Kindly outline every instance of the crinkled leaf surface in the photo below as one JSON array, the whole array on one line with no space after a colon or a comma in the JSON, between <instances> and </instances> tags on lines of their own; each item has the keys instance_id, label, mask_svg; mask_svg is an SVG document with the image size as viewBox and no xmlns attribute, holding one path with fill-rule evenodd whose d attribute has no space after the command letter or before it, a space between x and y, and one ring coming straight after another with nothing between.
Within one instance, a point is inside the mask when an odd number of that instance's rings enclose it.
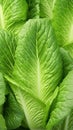
<instances>
[{"instance_id":1,"label":"crinkled leaf surface","mask_svg":"<svg viewBox=\"0 0 73 130\"><path fill-rule=\"evenodd\" d=\"M64 47L67 46L69 47L66 47L69 52L70 52L73 58L73 1L71 0L56 0L53 13L53 24L56 34L58 40L60 45Z\"/></svg>"},{"instance_id":2,"label":"crinkled leaf surface","mask_svg":"<svg viewBox=\"0 0 73 130\"><path fill-rule=\"evenodd\" d=\"M28 0L29 10L28 14L28 18L47 18L51 19L52 17L52 12L54 5L55 1L53 0Z\"/></svg>"},{"instance_id":3,"label":"crinkled leaf surface","mask_svg":"<svg viewBox=\"0 0 73 130\"><path fill-rule=\"evenodd\" d=\"M48 120L47 129L48 130L54 126L54 125L58 124L58 122L65 118L70 112L73 107L73 70L71 71L70 71L61 84L59 90L59 92L57 97L56 104L53 111L51 112L49 122Z\"/></svg>"},{"instance_id":4,"label":"crinkled leaf surface","mask_svg":"<svg viewBox=\"0 0 73 130\"><path fill-rule=\"evenodd\" d=\"M44 103L37 99L29 93L28 93L25 91L21 89L14 85L11 85L11 87L15 95L17 100L21 106L24 112L28 125L31 130L40 130L40 129L44 130L45 129L46 121L46 114L47 116L46 112L47 114L46 109L46 105Z\"/></svg>"},{"instance_id":5,"label":"crinkled leaf surface","mask_svg":"<svg viewBox=\"0 0 73 130\"><path fill-rule=\"evenodd\" d=\"M28 8L26 0L1 0L0 5L0 26L1 28L10 30L11 29L14 27L15 29L15 24L19 25L18 26L18 30L19 29L21 25L20 25L22 21L24 22L26 20L27 16L27 12ZM16 30L17 32L17 29Z\"/></svg>"},{"instance_id":6,"label":"crinkled leaf surface","mask_svg":"<svg viewBox=\"0 0 73 130\"><path fill-rule=\"evenodd\" d=\"M73 108L72 110L68 116L66 120L67 124L67 130L73 130Z\"/></svg>"},{"instance_id":7,"label":"crinkled leaf surface","mask_svg":"<svg viewBox=\"0 0 73 130\"><path fill-rule=\"evenodd\" d=\"M13 38L12 34L2 30L0 30L0 72L2 72L4 74L11 75L11 72L13 68L14 62L14 58L16 46L16 41L14 37Z\"/></svg>"},{"instance_id":8,"label":"crinkled leaf surface","mask_svg":"<svg viewBox=\"0 0 73 130\"><path fill-rule=\"evenodd\" d=\"M30 20L26 23L24 27L21 31L19 35L19 39L17 48L15 56L15 64L14 69L13 76L15 79L15 80L19 86L28 91L46 103L48 102L48 98L52 93L55 89L56 87L59 83L61 79L62 73L62 62L58 46L57 45L54 33L49 20L47 19L38 20L40 19L36 20ZM58 64L59 63L61 64Z\"/></svg>"},{"instance_id":9,"label":"crinkled leaf surface","mask_svg":"<svg viewBox=\"0 0 73 130\"><path fill-rule=\"evenodd\" d=\"M24 117L24 115L23 111L16 100L13 94L12 95L11 91L7 97L7 99L4 106L5 107L4 112L4 116L6 123L6 125L8 129L9 130L18 128L21 124L22 121Z\"/></svg>"},{"instance_id":10,"label":"crinkled leaf surface","mask_svg":"<svg viewBox=\"0 0 73 130\"><path fill-rule=\"evenodd\" d=\"M46 17L50 19L52 18L52 11L48 0L42 0L44 1L40 0L40 6L39 4L40 10L40 17L44 18L43 17L45 18Z\"/></svg>"},{"instance_id":11,"label":"crinkled leaf surface","mask_svg":"<svg viewBox=\"0 0 73 130\"><path fill-rule=\"evenodd\" d=\"M28 8L29 6L28 14L28 18L39 18L40 11L39 6L40 1L38 0L28 0Z\"/></svg>"},{"instance_id":12,"label":"crinkled leaf surface","mask_svg":"<svg viewBox=\"0 0 73 130\"><path fill-rule=\"evenodd\" d=\"M55 126L54 126L52 130L73 130L73 110L71 110L71 111L66 118L61 121Z\"/></svg>"},{"instance_id":13,"label":"crinkled leaf surface","mask_svg":"<svg viewBox=\"0 0 73 130\"><path fill-rule=\"evenodd\" d=\"M44 126L45 128L49 107L49 102L50 104L49 98L50 98L52 102L52 98L54 99L56 95L57 92L53 95L54 91L55 90L57 85L59 84L62 77L62 61L59 49L57 43L50 21L47 19L40 19L42 20L36 19L38 20L29 20L24 26L19 35L18 45L16 50L15 57L15 63L12 78L13 78L12 81L9 81L15 86L17 86L13 88L16 90L13 90L18 101L21 105L24 111L28 124L30 129L44 129Z\"/></svg>"}]
</instances>

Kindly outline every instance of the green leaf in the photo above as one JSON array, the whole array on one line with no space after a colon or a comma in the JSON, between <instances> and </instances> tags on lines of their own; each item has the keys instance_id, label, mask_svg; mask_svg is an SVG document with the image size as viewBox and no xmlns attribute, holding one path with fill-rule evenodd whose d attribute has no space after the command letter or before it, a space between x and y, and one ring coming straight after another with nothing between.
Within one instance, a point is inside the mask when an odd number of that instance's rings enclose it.
<instances>
[{"instance_id":1,"label":"green leaf","mask_svg":"<svg viewBox=\"0 0 73 130\"><path fill-rule=\"evenodd\" d=\"M36 127L40 129L42 128L43 130L43 126L45 128L48 115L49 109L51 105L51 104L57 95L58 93L58 86L53 93L48 100L48 101L47 105L46 105L38 99L31 95L29 91L27 94L26 90L24 91L23 89L19 89L19 85L18 87L17 84L10 78L6 76L6 79L9 83L11 87L11 88L15 95L17 100L21 106L24 111L24 113L26 117L26 118L23 119L22 126L25 126L23 127L28 128L28 124L30 128L34 130L35 128L36 130ZM28 104L27 100L29 101L30 101L29 104L29 105L26 106L26 110L24 106L27 102ZM36 111L39 111L37 112L41 114L37 116L39 117L33 118L38 115L33 115L37 113ZM24 98L26 97L27 99L26 101ZM36 108L34 104L34 102L36 104ZM39 106L39 105L41 105L41 109ZM30 100L32 97L32 101L31 101ZM41 111L42 109L43 111L43 112ZM42 122L41 123L41 124L38 123ZM21 101L23 100L24 102ZM28 95L28 99L27 97ZM38 109L40 108L40 110ZM27 109L27 113L26 111ZM35 125L33 125L34 123ZM46 108L43 108L44 107ZM29 115L31 116L28 116ZM39 120L36 120L37 119ZM36 124L35 123L36 121Z\"/></svg>"},{"instance_id":2,"label":"green leaf","mask_svg":"<svg viewBox=\"0 0 73 130\"><path fill-rule=\"evenodd\" d=\"M9 94L7 97L4 107L5 107L4 112L4 116L6 123L6 125L8 129L9 130L18 128L21 124L22 121L24 117L24 115L23 111L20 106L16 100L14 96L10 91Z\"/></svg>"},{"instance_id":3,"label":"green leaf","mask_svg":"<svg viewBox=\"0 0 73 130\"><path fill-rule=\"evenodd\" d=\"M6 126L5 121L2 115L0 113L0 130L7 130Z\"/></svg>"},{"instance_id":4,"label":"green leaf","mask_svg":"<svg viewBox=\"0 0 73 130\"><path fill-rule=\"evenodd\" d=\"M42 0L44 1L41 0L39 7L40 5L40 17L44 18L48 18L51 19L52 17L52 12L49 2L49 0Z\"/></svg>"},{"instance_id":5,"label":"green leaf","mask_svg":"<svg viewBox=\"0 0 73 130\"><path fill-rule=\"evenodd\" d=\"M69 71L73 70L73 59L70 55L68 51L63 48L60 48L61 53L63 61L63 75L66 76Z\"/></svg>"},{"instance_id":6,"label":"green leaf","mask_svg":"<svg viewBox=\"0 0 73 130\"><path fill-rule=\"evenodd\" d=\"M28 18L47 18L51 19L52 17L52 9L54 5L52 4L54 4L53 1L53 0L48 1L50 0L29 0L28 4L29 2L28 6L29 4L29 6ZM51 7L51 5L52 5L52 6Z\"/></svg>"},{"instance_id":7,"label":"green leaf","mask_svg":"<svg viewBox=\"0 0 73 130\"><path fill-rule=\"evenodd\" d=\"M65 51L69 51L68 52L73 59L73 43L68 45L67 45L63 48L67 50Z\"/></svg>"},{"instance_id":8,"label":"green leaf","mask_svg":"<svg viewBox=\"0 0 73 130\"><path fill-rule=\"evenodd\" d=\"M61 84L59 90L58 96L57 97L55 106L53 110L50 114L50 118L47 125L47 130L51 129L53 126L57 124L68 115L73 107L73 70L71 71L70 71Z\"/></svg>"},{"instance_id":9,"label":"green leaf","mask_svg":"<svg viewBox=\"0 0 73 130\"><path fill-rule=\"evenodd\" d=\"M16 41L14 37L12 36L13 35L5 31L1 30L0 31L0 72L2 72L4 74L11 75L11 73L13 68L14 62L14 58L16 46Z\"/></svg>"},{"instance_id":10,"label":"green leaf","mask_svg":"<svg viewBox=\"0 0 73 130\"><path fill-rule=\"evenodd\" d=\"M56 0L55 7L54 5L53 18L53 24L56 34L58 40L60 45L64 47L64 46L69 45L70 46L73 42L73 1L71 0Z\"/></svg>"},{"instance_id":11,"label":"green leaf","mask_svg":"<svg viewBox=\"0 0 73 130\"><path fill-rule=\"evenodd\" d=\"M2 73L0 73L0 106L4 104L5 100L5 97L6 87L4 79Z\"/></svg>"},{"instance_id":12,"label":"green leaf","mask_svg":"<svg viewBox=\"0 0 73 130\"><path fill-rule=\"evenodd\" d=\"M73 110L71 110L71 111L66 118L61 121L55 126L54 126L52 130L73 130Z\"/></svg>"},{"instance_id":13,"label":"green leaf","mask_svg":"<svg viewBox=\"0 0 73 130\"><path fill-rule=\"evenodd\" d=\"M62 61L59 48L58 47L56 40L50 21L47 19L37 19L35 20L29 20L24 26L19 35L18 45L16 50L15 57L15 63L13 72L12 79L8 77L9 78L6 77L10 82L12 85L11 89L12 88L17 99L17 100L21 105L24 111L28 124L30 129L40 129L45 127L48 114L49 108L58 91L56 90L55 90L57 86L59 84L62 77ZM60 64L57 63L61 62L60 63ZM51 102L50 100L51 98Z\"/></svg>"},{"instance_id":14,"label":"green leaf","mask_svg":"<svg viewBox=\"0 0 73 130\"><path fill-rule=\"evenodd\" d=\"M35 20L29 20L24 26L19 35L18 45L17 48L15 56L15 62L13 75L14 81L15 81L17 86L21 86L20 87L28 92L32 93L34 95L42 101L47 104L48 100L49 97L51 96L55 89L58 84L59 84L62 77L62 62L58 46L57 45L56 40L50 21L47 19L40 19L42 20L37 19Z\"/></svg>"},{"instance_id":15,"label":"green leaf","mask_svg":"<svg viewBox=\"0 0 73 130\"><path fill-rule=\"evenodd\" d=\"M46 129L45 128L46 122L47 111L46 110L46 105L40 101L40 100L35 98L34 96L29 93L28 93L25 91L12 84L11 83L11 87L15 95L17 100L21 106L24 112L28 125L31 130L40 130L42 127L42 130Z\"/></svg>"},{"instance_id":16,"label":"green leaf","mask_svg":"<svg viewBox=\"0 0 73 130\"><path fill-rule=\"evenodd\" d=\"M73 130L73 108L72 110L68 116L66 120L67 124L67 129L69 130Z\"/></svg>"},{"instance_id":17,"label":"green leaf","mask_svg":"<svg viewBox=\"0 0 73 130\"><path fill-rule=\"evenodd\" d=\"M40 10L39 6L40 2L39 0L29 0L28 3L29 10L28 11L28 18L39 18L40 14Z\"/></svg>"},{"instance_id":18,"label":"green leaf","mask_svg":"<svg viewBox=\"0 0 73 130\"><path fill-rule=\"evenodd\" d=\"M8 29L9 30L14 27L15 29L15 23L16 25L17 23L18 27L19 30L20 26L19 24L22 22L26 22L25 21L27 17L27 13L28 7L26 0L13 0L15 1L11 0L7 1L9 0L2 0L2 2L0 2L0 27L4 29ZM16 30L17 32L17 29Z\"/></svg>"}]
</instances>

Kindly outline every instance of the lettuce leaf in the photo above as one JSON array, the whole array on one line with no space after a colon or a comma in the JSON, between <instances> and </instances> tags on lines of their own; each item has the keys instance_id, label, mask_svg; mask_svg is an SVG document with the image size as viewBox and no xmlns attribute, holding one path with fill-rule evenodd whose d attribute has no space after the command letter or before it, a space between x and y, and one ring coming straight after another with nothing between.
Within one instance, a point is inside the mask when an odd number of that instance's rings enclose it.
<instances>
[{"instance_id":1,"label":"lettuce leaf","mask_svg":"<svg viewBox=\"0 0 73 130\"><path fill-rule=\"evenodd\" d=\"M63 48L60 48L61 56L62 54L63 64L63 72L64 78L68 73L69 71L73 70L73 59L69 53L68 51Z\"/></svg>"},{"instance_id":2,"label":"lettuce leaf","mask_svg":"<svg viewBox=\"0 0 73 130\"><path fill-rule=\"evenodd\" d=\"M52 130L73 130L73 110L71 110L71 111L66 118L61 121L55 126L54 126Z\"/></svg>"},{"instance_id":3,"label":"lettuce leaf","mask_svg":"<svg viewBox=\"0 0 73 130\"><path fill-rule=\"evenodd\" d=\"M44 130L46 125L46 120L47 114L45 113L47 113L46 109L46 105L40 100L36 98L32 95L29 93L28 93L25 91L12 84L11 83L11 87L15 95L17 100L21 106L25 115L28 125L31 130L37 129L40 130L40 129Z\"/></svg>"},{"instance_id":4,"label":"lettuce leaf","mask_svg":"<svg viewBox=\"0 0 73 130\"><path fill-rule=\"evenodd\" d=\"M24 23L27 18L28 5L27 4L26 0L13 0L15 1L11 0L7 1L9 0L2 0L0 3L0 28L7 30L11 30L12 32L17 33L20 28L22 21ZM18 29L15 29L17 25L18 25Z\"/></svg>"},{"instance_id":5,"label":"lettuce leaf","mask_svg":"<svg viewBox=\"0 0 73 130\"><path fill-rule=\"evenodd\" d=\"M0 129L3 130L7 130L6 126L5 121L2 115L0 113Z\"/></svg>"},{"instance_id":6,"label":"lettuce leaf","mask_svg":"<svg viewBox=\"0 0 73 130\"><path fill-rule=\"evenodd\" d=\"M37 19L33 20L29 20L24 26L24 27L19 34L19 38L18 43L15 54L15 62L13 71L12 76L11 78L7 77L6 76L7 79L10 83L11 88L13 91L17 100L21 106L24 112L29 128L33 130L36 129L45 129L46 125L46 121L48 117L48 114L50 106L52 102L56 96L58 91L57 86L60 82L62 77L62 61L59 48L56 40L54 32L53 34L53 29L49 20L47 19ZM57 63L61 62L60 63L60 64Z\"/></svg>"},{"instance_id":7,"label":"lettuce leaf","mask_svg":"<svg viewBox=\"0 0 73 130\"><path fill-rule=\"evenodd\" d=\"M53 12L53 21L52 19L53 26L55 30L56 35L58 40L59 45L63 47L68 50L72 57L73 57L73 1L71 0L56 0Z\"/></svg>"},{"instance_id":8,"label":"lettuce leaf","mask_svg":"<svg viewBox=\"0 0 73 130\"><path fill-rule=\"evenodd\" d=\"M50 0L42 0L44 1L40 0L29 0L28 5L29 9L28 14L28 18L47 18L52 19L52 10L54 9L52 9L54 5L54 4L53 0L48 1ZM51 5L52 5L52 6L51 7Z\"/></svg>"},{"instance_id":9,"label":"lettuce leaf","mask_svg":"<svg viewBox=\"0 0 73 130\"><path fill-rule=\"evenodd\" d=\"M50 114L50 118L47 125L47 130L51 129L53 126L57 124L68 115L71 111L73 107L73 70L69 72L63 81L60 86L58 95L56 101L56 102L52 111Z\"/></svg>"},{"instance_id":10,"label":"lettuce leaf","mask_svg":"<svg viewBox=\"0 0 73 130\"><path fill-rule=\"evenodd\" d=\"M6 75L11 75L11 72L13 68L14 62L14 58L16 47L16 41L12 34L7 32L7 31L0 30L0 73L1 71L4 75L8 74Z\"/></svg>"},{"instance_id":11,"label":"lettuce leaf","mask_svg":"<svg viewBox=\"0 0 73 130\"><path fill-rule=\"evenodd\" d=\"M40 99L40 100L45 102L46 104L48 101L48 97L51 96L57 85L59 84L62 77L62 61L59 49L56 42L52 27L49 20L47 19L44 19L40 20L30 20L25 24L23 29L21 31L19 35L18 45L16 50L15 57L15 63L13 72L13 76L15 81L22 89L26 90L34 95ZM58 64L59 63L61 64Z\"/></svg>"},{"instance_id":12,"label":"lettuce leaf","mask_svg":"<svg viewBox=\"0 0 73 130\"><path fill-rule=\"evenodd\" d=\"M9 130L18 128L21 124L24 117L24 114L22 108L21 108L13 94L9 91L9 93L6 97L6 101L4 105L5 109L4 110L4 116L6 123L6 125L8 129Z\"/></svg>"},{"instance_id":13,"label":"lettuce leaf","mask_svg":"<svg viewBox=\"0 0 73 130\"><path fill-rule=\"evenodd\" d=\"M6 87L4 79L2 73L0 73L0 106L4 104L5 100L5 97Z\"/></svg>"}]
</instances>

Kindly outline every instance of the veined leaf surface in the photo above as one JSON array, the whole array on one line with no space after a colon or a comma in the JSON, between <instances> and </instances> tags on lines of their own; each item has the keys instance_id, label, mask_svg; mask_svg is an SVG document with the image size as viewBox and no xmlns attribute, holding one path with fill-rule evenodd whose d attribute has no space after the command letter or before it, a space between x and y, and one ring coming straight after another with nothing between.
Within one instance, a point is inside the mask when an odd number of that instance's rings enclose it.
<instances>
[{"instance_id":1,"label":"veined leaf surface","mask_svg":"<svg viewBox=\"0 0 73 130\"><path fill-rule=\"evenodd\" d=\"M65 47L65 49L67 49L73 58L73 0L56 0L53 13L53 20L52 20L56 35L59 42L58 42L60 46Z\"/></svg>"},{"instance_id":2,"label":"veined leaf surface","mask_svg":"<svg viewBox=\"0 0 73 130\"><path fill-rule=\"evenodd\" d=\"M13 68L14 62L14 58L16 47L16 41L12 34L7 32L7 31L0 30L0 72L2 72L4 74L11 75L11 72Z\"/></svg>"},{"instance_id":3,"label":"veined leaf surface","mask_svg":"<svg viewBox=\"0 0 73 130\"><path fill-rule=\"evenodd\" d=\"M4 107L5 107L4 112L4 116L6 123L6 125L8 129L9 130L18 128L21 124L22 121L24 117L24 114L22 108L21 108L13 94L9 91L9 93L6 98L6 101Z\"/></svg>"},{"instance_id":4,"label":"veined leaf surface","mask_svg":"<svg viewBox=\"0 0 73 130\"><path fill-rule=\"evenodd\" d=\"M28 6L26 0L1 0L0 3L0 28L7 30L10 30L14 32L15 33L17 33L20 28L22 25L21 23L25 22L26 18L27 18L27 14ZM16 27L16 26L18 26L17 30Z\"/></svg>"},{"instance_id":5,"label":"veined leaf surface","mask_svg":"<svg viewBox=\"0 0 73 130\"><path fill-rule=\"evenodd\" d=\"M22 87L23 89L28 91L46 103L48 102L48 97L51 96L52 92L54 91L56 87L60 82L62 75L62 62L61 57L58 46L57 45L57 41L56 41L50 21L47 19L38 20L40 19L36 20L30 20L25 24L23 29L21 31L19 35L19 39L17 48L15 56L15 64L14 69L13 76L18 84L18 86Z\"/></svg>"},{"instance_id":6,"label":"veined leaf surface","mask_svg":"<svg viewBox=\"0 0 73 130\"><path fill-rule=\"evenodd\" d=\"M53 126L57 124L68 115L71 111L73 107L73 70L71 71L70 71L61 84L59 90L58 96L57 97L55 106L53 110L50 115L50 118L47 125L47 130L51 129Z\"/></svg>"},{"instance_id":7,"label":"veined leaf surface","mask_svg":"<svg viewBox=\"0 0 73 130\"><path fill-rule=\"evenodd\" d=\"M52 17L52 11L54 7L54 2L55 4L54 0L49 0L51 1L47 0L28 0L29 10L28 14L28 18L47 18L51 19Z\"/></svg>"}]
</instances>

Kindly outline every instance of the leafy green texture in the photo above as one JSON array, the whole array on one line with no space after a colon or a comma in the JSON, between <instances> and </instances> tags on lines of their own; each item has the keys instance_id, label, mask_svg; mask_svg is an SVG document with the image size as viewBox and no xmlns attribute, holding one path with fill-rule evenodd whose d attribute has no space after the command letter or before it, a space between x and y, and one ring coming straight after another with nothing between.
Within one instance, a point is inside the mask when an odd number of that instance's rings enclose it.
<instances>
[{"instance_id":1,"label":"leafy green texture","mask_svg":"<svg viewBox=\"0 0 73 130\"><path fill-rule=\"evenodd\" d=\"M40 17L44 17L45 18L46 17L50 19L51 19L52 15L52 13L49 2L47 1L49 0L43 0L43 3L42 0L40 2L40 6L39 4L40 8Z\"/></svg>"},{"instance_id":2,"label":"leafy green texture","mask_svg":"<svg viewBox=\"0 0 73 130\"><path fill-rule=\"evenodd\" d=\"M0 113L0 130L7 130L6 126L5 121L2 115Z\"/></svg>"},{"instance_id":3,"label":"leafy green texture","mask_svg":"<svg viewBox=\"0 0 73 130\"><path fill-rule=\"evenodd\" d=\"M0 0L0 130L15 130L13 129L20 130L24 129L37 130L73 130L73 35L73 0ZM28 22L25 21L28 20Z\"/></svg>"},{"instance_id":4,"label":"leafy green texture","mask_svg":"<svg viewBox=\"0 0 73 130\"><path fill-rule=\"evenodd\" d=\"M4 79L2 73L0 73L0 106L4 104L5 100L5 95L6 87Z\"/></svg>"},{"instance_id":5,"label":"leafy green texture","mask_svg":"<svg viewBox=\"0 0 73 130\"><path fill-rule=\"evenodd\" d=\"M67 46L69 47L65 47L68 49L72 56L73 56L73 1L71 0L56 0L55 7L54 5L53 18L53 24L56 34L58 40L60 45L64 47Z\"/></svg>"},{"instance_id":6,"label":"leafy green texture","mask_svg":"<svg viewBox=\"0 0 73 130\"><path fill-rule=\"evenodd\" d=\"M66 120L68 121L66 121L67 123L67 129L69 130L73 130L73 109L68 116Z\"/></svg>"},{"instance_id":7,"label":"leafy green texture","mask_svg":"<svg viewBox=\"0 0 73 130\"><path fill-rule=\"evenodd\" d=\"M70 112L73 107L73 70L71 71L70 71L63 81L60 86L58 95L56 100L56 104L54 110L51 112L49 121L47 125L47 130L51 128L61 120L65 118L68 114L69 112L70 114Z\"/></svg>"},{"instance_id":8,"label":"leafy green texture","mask_svg":"<svg viewBox=\"0 0 73 130\"><path fill-rule=\"evenodd\" d=\"M21 22L25 22L25 21L27 17L27 13L28 7L26 1L27 0L2 0L0 3L0 26L1 28L10 30L11 29L14 27L15 28L15 25L19 27L17 28L19 29L21 25ZM13 31L15 30L16 32L18 31L16 28L16 30L14 28Z\"/></svg>"},{"instance_id":9,"label":"leafy green texture","mask_svg":"<svg viewBox=\"0 0 73 130\"><path fill-rule=\"evenodd\" d=\"M28 14L28 18L39 18L40 12L39 5L40 1L38 0L28 0L28 5L29 9Z\"/></svg>"},{"instance_id":10,"label":"leafy green texture","mask_svg":"<svg viewBox=\"0 0 73 130\"><path fill-rule=\"evenodd\" d=\"M68 115L66 118L59 122L60 123L56 126L54 126L52 130L73 130L73 109Z\"/></svg>"},{"instance_id":11,"label":"leafy green texture","mask_svg":"<svg viewBox=\"0 0 73 130\"><path fill-rule=\"evenodd\" d=\"M3 105L5 101L6 88L5 82L3 76L1 72L0 74L0 114L4 113L3 112Z\"/></svg>"},{"instance_id":12,"label":"leafy green texture","mask_svg":"<svg viewBox=\"0 0 73 130\"><path fill-rule=\"evenodd\" d=\"M68 51L63 48L60 48L61 53L63 61L63 75L66 76L69 71L73 70L73 59L70 55Z\"/></svg>"},{"instance_id":13,"label":"leafy green texture","mask_svg":"<svg viewBox=\"0 0 73 130\"><path fill-rule=\"evenodd\" d=\"M44 129L45 127L49 109L50 105L57 94L57 90L56 87L60 82L62 74L62 60L60 54L59 48L58 48L50 21L47 19L43 19L39 20L29 20L24 26L19 35L18 45L16 50L15 57L15 63L13 72L12 81L9 81L15 86L13 90L17 99L17 100L21 105L24 111L28 124L30 129ZM55 88L56 90L54 93ZM57 63L61 62L60 63L60 64Z\"/></svg>"},{"instance_id":14,"label":"leafy green texture","mask_svg":"<svg viewBox=\"0 0 73 130\"><path fill-rule=\"evenodd\" d=\"M15 94L17 100L21 106L25 114L29 128L32 130L36 129L40 130L40 129L44 130L45 129L46 121L46 114L47 116L46 111L46 105L39 100L35 98L35 97L23 90L18 88L16 85L16 87L12 85L12 89Z\"/></svg>"},{"instance_id":15,"label":"leafy green texture","mask_svg":"<svg viewBox=\"0 0 73 130\"><path fill-rule=\"evenodd\" d=\"M46 103L48 102L48 98L52 93L55 89L56 87L59 83L61 79L62 73L62 63L60 54L59 49L56 43L55 36L49 20L45 19L41 19L43 20L31 20L25 24L24 28L21 31L19 35L19 39L17 48L15 56L15 63L13 75L15 79L16 82L20 84L18 86L22 87L25 90L31 93ZM61 64L58 64L59 63Z\"/></svg>"},{"instance_id":16,"label":"leafy green texture","mask_svg":"<svg viewBox=\"0 0 73 130\"><path fill-rule=\"evenodd\" d=\"M7 95L7 99L5 103L5 104L4 108L5 106L4 115L4 116L8 130L14 129L20 126L22 121L24 117L24 114L21 108L15 98L11 92L10 92L8 96Z\"/></svg>"},{"instance_id":17,"label":"leafy green texture","mask_svg":"<svg viewBox=\"0 0 73 130\"><path fill-rule=\"evenodd\" d=\"M1 30L0 31L0 72L3 72L1 73L11 75L11 71L12 71L14 63L14 58L16 46L16 42L14 37L12 36L13 35L5 31Z\"/></svg>"},{"instance_id":18,"label":"leafy green texture","mask_svg":"<svg viewBox=\"0 0 73 130\"><path fill-rule=\"evenodd\" d=\"M54 4L52 0L48 1L50 0L29 0L28 4L29 6L28 18L47 18L51 19L52 17L52 9L51 5Z\"/></svg>"},{"instance_id":19,"label":"leafy green texture","mask_svg":"<svg viewBox=\"0 0 73 130\"><path fill-rule=\"evenodd\" d=\"M69 53L72 58L73 58L73 43L68 45L67 45L64 47Z\"/></svg>"}]
</instances>

